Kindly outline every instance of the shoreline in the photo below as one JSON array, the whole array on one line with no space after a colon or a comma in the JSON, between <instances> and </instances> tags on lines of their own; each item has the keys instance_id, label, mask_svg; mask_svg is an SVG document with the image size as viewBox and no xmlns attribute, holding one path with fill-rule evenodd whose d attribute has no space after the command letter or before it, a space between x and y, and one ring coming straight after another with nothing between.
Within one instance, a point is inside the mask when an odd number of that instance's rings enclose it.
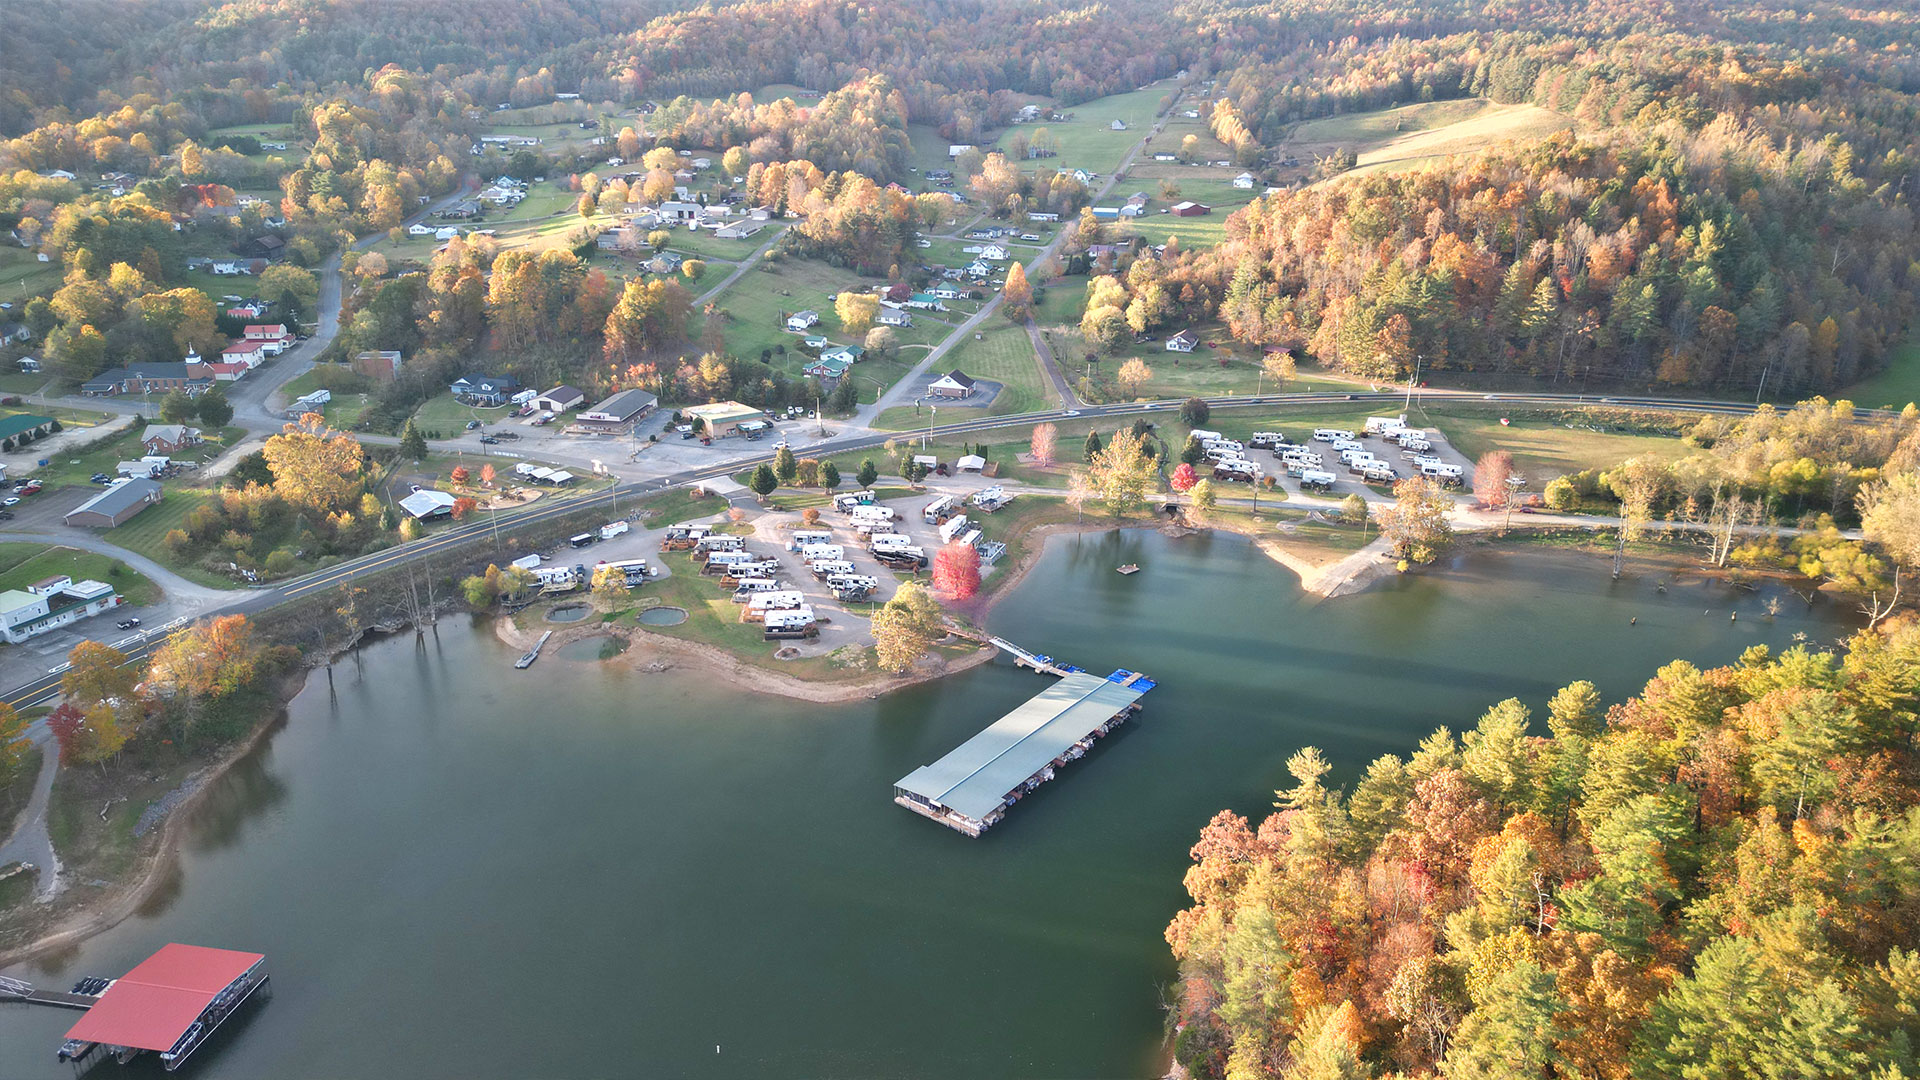
<instances>
[{"instance_id":1,"label":"shoreline","mask_svg":"<svg viewBox=\"0 0 1920 1080\"><path fill-rule=\"evenodd\" d=\"M757 693L816 703L829 704L870 698L934 680L990 662L997 651L983 646L962 657L940 658L937 663L919 662L911 673L900 675L875 674L844 682L813 681L777 672L743 660L721 647L660 634L643 628L587 622L555 627L547 648L556 648L580 639L603 636L618 636L631 646L619 659L639 673L661 673L681 666L724 676L729 682ZM519 650L531 648L540 633L517 628L508 617L493 616L495 637Z\"/></svg>"},{"instance_id":2,"label":"shoreline","mask_svg":"<svg viewBox=\"0 0 1920 1080\"><path fill-rule=\"evenodd\" d=\"M188 793L166 816L144 851L139 853L129 876L107 886L97 896L80 901L32 940L0 953L0 969L22 963L58 949L71 946L110 929L137 913L160 887L175 866L186 824L209 790L236 764L286 723L288 706L307 686L314 668L306 667L284 676L274 711L245 736L188 775L181 785Z\"/></svg>"}]
</instances>

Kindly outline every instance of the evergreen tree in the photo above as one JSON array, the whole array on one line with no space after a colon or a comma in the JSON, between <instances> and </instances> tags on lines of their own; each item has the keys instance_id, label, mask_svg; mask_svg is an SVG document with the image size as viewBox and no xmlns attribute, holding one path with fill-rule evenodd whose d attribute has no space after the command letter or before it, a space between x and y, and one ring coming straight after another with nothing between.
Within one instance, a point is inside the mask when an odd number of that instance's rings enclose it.
<instances>
[{"instance_id":1,"label":"evergreen tree","mask_svg":"<svg viewBox=\"0 0 1920 1080\"><path fill-rule=\"evenodd\" d=\"M862 489L871 489L879 477L879 471L875 463L870 459L863 459L856 475L857 482Z\"/></svg>"},{"instance_id":2,"label":"evergreen tree","mask_svg":"<svg viewBox=\"0 0 1920 1080\"><path fill-rule=\"evenodd\" d=\"M763 462L755 469L750 478L748 488L763 498L772 494L779 486L779 480L772 468Z\"/></svg>"},{"instance_id":3,"label":"evergreen tree","mask_svg":"<svg viewBox=\"0 0 1920 1080\"><path fill-rule=\"evenodd\" d=\"M798 470L796 457L789 447L781 446L774 456L773 469L774 475L783 483L791 483L797 474Z\"/></svg>"},{"instance_id":4,"label":"evergreen tree","mask_svg":"<svg viewBox=\"0 0 1920 1080\"><path fill-rule=\"evenodd\" d=\"M399 448L402 455L417 462L422 461L428 454L427 443L414 420L409 418L403 428Z\"/></svg>"},{"instance_id":5,"label":"evergreen tree","mask_svg":"<svg viewBox=\"0 0 1920 1080\"><path fill-rule=\"evenodd\" d=\"M1205 450L1198 438L1189 434L1180 455L1180 461L1197 467L1206 460Z\"/></svg>"},{"instance_id":6,"label":"evergreen tree","mask_svg":"<svg viewBox=\"0 0 1920 1080\"><path fill-rule=\"evenodd\" d=\"M1556 990L1555 977L1530 961L1518 962L1500 976L1486 991L1486 1000L1461 1023L1440 1069L1446 1080L1516 1080L1556 1075L1561 1062L1555 1043L1563 1034L1554 1016L1566 1007Z\"/></svg>"},{"instance_id":7,"label":"evergreen tree","mask_svg":"<svg viewBox=\"0 0 1920 1080\"><path fill-rule=\"evenodd\" d=\"M833 461L827 460L822 462L820 470L820 478L822 486L830 492L838 488L841 482L841 474Z\"/></svg>"},{"instance_id":8,"label":"evergreen tree","mask_svg":"<svg viewBox=\"0 0 1920 1080\"><path fill-rule=\"evenodd\" d=\"M1085 441L1083 454L1086 461L1091 463L1102 449L1103 445L1097 431L1089 431Z\"/></svg>"}]
</instances>

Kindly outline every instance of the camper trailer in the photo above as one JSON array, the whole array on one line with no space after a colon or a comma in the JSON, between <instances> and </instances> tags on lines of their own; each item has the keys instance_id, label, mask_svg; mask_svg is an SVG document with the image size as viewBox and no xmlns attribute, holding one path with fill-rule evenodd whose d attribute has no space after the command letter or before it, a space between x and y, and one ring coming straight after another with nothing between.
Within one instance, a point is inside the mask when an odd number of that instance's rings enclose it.
<instances>
[{"instance_id":1,"label":"camper trailer","mask_svg":"<svg viewBox=\"0 0 1920 1080\"><path fill-rule=\"evenodd\" d=\"M854 574L855 567L852 562L844 560L824 560L819 562L808 563L808 569L817 579L828 580L835 576Z\"/></svg>"},{"instance_id":2,"label":"camper trailer","mask_svg":"<svg viewBox=\"0 0 1920 1080\"><path fill-rule=\"evenodd\" d=\"M744 537L711 533L697 540L694 550L706 552L738 552L744 549Z\"/></svg>"},{"instance_id":3,"label":"camper trailer","mask_svg":"<svg viewBox=\"0 0 1920 1080\"><path fill-rule=\"evenodd\" d=\"M938 525L945 521L954 511L958 501L952 496L948 495L939 497L928 504L923 510L923 521L927 524Z\"/></svg>"},{"instance_id":4,"label":"camper trailer","mask_svg":"<svg viewBox=\"0 0 1920 1080\"><path fill-rule=\"evenodd\" d=\"M668 528L662 540L662 551L677 551L694 549L700 541L710 533L708 526L690 525L677 525Z\"/></svg>"},{"instance_id":5,"label":"camper trailer","mask_svg":"<svg viewBox=\"0 0 1920 1080\"><path fill-rule=\"evenodd\" d=\"M732 567L757 561L751 554L741 551L716 551L708 554L702 568L702 574L710 576L728 572Z\"/></svg>"},{"instance_id":6,"label":"camper trailer","mask_svg":"<svg viewBox=\"0 0 1920 1080\"><path fill-rule=\"evenodd\" d=\"M608 540L631 531L631 525L625 521L617 521L603 525L599 531L600 539Z\"/></svg>"},{"instance_id":7,"label":"camper trailer","mask_svg":"<svg viewBox=\"0 0 1920 1080\"><path fill-rule=\"evenodd\" d=\"M845 553L844 548L840 545L828 543L810 543L804 545L799 549L803 560L809 563L826 560L838 560L843 558Z\"/></svg>"},{"instance_id":8,"label":"camper trailer","mask_svg":"<svg viewBox=\"0 0 1920 1080\"><path fill-rule=\"evenodd\" d=\"M633 559L608 562L599 565L612 567L623 574L626 585L631 588L644 583L649 578L649 569L645 559Z\"/></svg>"},{"instance_id":9,"label":"camper trailer","mask_svg":"<svg viewBox=\"0 0 1920 1080\"><path fill-rule=\"evenodd\" d=\"M1300 478L1303 488L1325 492L1331 490L1337 479L1333 473L1311 469L1302 471Z\"/></svg>"},{"instance_id":10,"label":"camper trailer","mask_svg":"<svg viewBox=\"0 0 1920 1080\"><path fill-rule=\"evenodd\" d=\"M742 604L747 603L756 595L780 590L780 584L776 579L769 577L756 577L754 578L742 578L737 581L732 602Z\"/></svg>"},{"instance_id":11,"label":"camper trailer","mask_svg":"<svg viewBox=\"0 0 1920 1080\"><path fill-rule=\"evenodd\" d=\"M818 632L814 614L810 607L802 606L794 609L765 611L764 620L764 637L769 640L814 637Z\"/></svg>"},{"instance_id":12,"label":"camper trailer","mask_svg":"<svg viewBox=\"0 0 1920 1080\"><path fill-rule=\"evenodd\" d=\"M831 530L797 530L790 534L791 550L797 550L804 549L807 545L831 543L832 538Z\"/></svg>"},{"instance_id":13,"label":"camper trailer","mask_svg":"<svg viewBox=\"0 0 1920 1080\"><path fill-rule=\"evenodd\" d=\"M968 527L968 517L963 514L948 519L945 523L940 526L938 532L942 543L950 543Z\"/></svg>"},{"instance_id":14,"label":"camper trailer","mask_svg":"<svg viewBox=\"0 0 1920 1080\"><path fill-rule=\"evenodd\" d=\"M1319 428L1314 430L1313 435L1315 441L1331 443L1338 441L1353 441L1355 437L1353 431L1342 429Z\"/></svg>"}]
</instances>

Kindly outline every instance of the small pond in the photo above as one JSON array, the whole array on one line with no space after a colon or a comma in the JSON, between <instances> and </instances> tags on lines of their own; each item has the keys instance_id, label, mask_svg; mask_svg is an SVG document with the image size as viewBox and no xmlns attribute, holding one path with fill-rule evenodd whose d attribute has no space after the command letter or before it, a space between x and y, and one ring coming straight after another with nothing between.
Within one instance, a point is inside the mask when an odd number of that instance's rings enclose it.
<instances>
[{"instance_id":1,"label":"small pond","mask_svg":"<svg viewBox=\"0 0 1920 1080\"><path fill-rule=\"evenodd\" d=\"M581 604L569 604L553 608L546 613L545 617L548 622L568 623L581 621L588 617L592 610L589 605Z\"/></svg>"},{"instance_id":2,"label":"small pond","mask_svg":"<svg viewBox=\"0 0 1920 1080\"><path fill-rule=\"evenodd\" d=\"M670 626L679 624L687 620L688 614L685 609L667 606L660 606L643 610L636 617L641 624L652 626Z\"/></svg>"},{"instance_id":3,"label":"small pond","mask_svg":"<svg viewBox=\"0 0 1920 1080\"><path fill-rule=\"evenodd\" d=\"M576 661L602 661L612 659L625 652L629 644L624 638L613 635L594 635L566 643L556 650L556 656L561 659Z\"/></svg>"}]
</instances>

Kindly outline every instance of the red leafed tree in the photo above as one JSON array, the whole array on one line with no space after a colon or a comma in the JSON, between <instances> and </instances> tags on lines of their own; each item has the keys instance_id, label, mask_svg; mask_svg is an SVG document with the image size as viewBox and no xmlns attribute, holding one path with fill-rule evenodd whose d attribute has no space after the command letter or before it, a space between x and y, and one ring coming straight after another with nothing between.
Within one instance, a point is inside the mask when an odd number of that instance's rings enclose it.
<instances>
[{"instance_id":1,"label":"red leafed tree","mask_svg":"<svg viewBox=\"0 0 1920 1080\"><path fill-rule=\"evenodd\" d=\"M1197 482L1198 478L1191 464L1182 462L1172 473L1169 483L1173 490L1178 493L1185 493L1192 489Z\"/></svg>"},{"instance_id":2,"label":"red leafed tree","mask_svg":"<svg viewBox=\"0 0 1920 1080\"><path fill-rule=\"evenodd\" d=\"M956 601L970 599L978 593L981 581L979 552L969 544L954 542L943 546L935 555L932 576L933 585Z\"/></svg>"},{"instance_id":3,"label":"red leafed tree","mask_svg":"<svg viewBox=\"0 0 1920 1080\"><path fill-rule=\"evenodd\" d=\"M69 701L60 705L48 715L47 720L49 728L59 746L62 763L69 763L73 760L70 750L85 719L84 713Z\"/></svg>"},{"instance_id":4,"label":"red leafed tree","mask_svg":"<svg viewBox=\"0 0 1920 1080\"><path fill-rule=\"evenodd\" d=\"M1056 444L1057 430L1054 424L1044 423L1035 427L1032 434L1030 446L1031 455L1036 466L1044 468L1053 466L1056 462Z\"/></svg>"},{"instance_id":5,"label":"red leafed tree","mask_svg":"<svg viewBox=\"0 0 1920 1080\"><path fill-rule=\"evenodd\" d=\"M493 465L489 463L482 466L480 477L481 483L485 486L492 487L495 482L496 476L496 471Z\"/></svg>"},{"instance_id":6,"label":"red leafed tree","mask_svg":"<svg viewBox=\"0 0 1920 1080\"><path fill-rule=\"evenodd\" d=\"M454 483L465 483L469 479L470 473L464 466L455 466L451 473L451 478Z\"/></svg>"},{"instance_id":7,"label":"red leafed tree","mask_svg":"<svg viewBox=\"0 0 1920 1080\"><path fill-rule=\"evenodd\" d=\"M478 501L469 497L462 497L456 499L451 508L452 517L457 521L464 518L478 508Z\"/></svg>"}]
</instances>

